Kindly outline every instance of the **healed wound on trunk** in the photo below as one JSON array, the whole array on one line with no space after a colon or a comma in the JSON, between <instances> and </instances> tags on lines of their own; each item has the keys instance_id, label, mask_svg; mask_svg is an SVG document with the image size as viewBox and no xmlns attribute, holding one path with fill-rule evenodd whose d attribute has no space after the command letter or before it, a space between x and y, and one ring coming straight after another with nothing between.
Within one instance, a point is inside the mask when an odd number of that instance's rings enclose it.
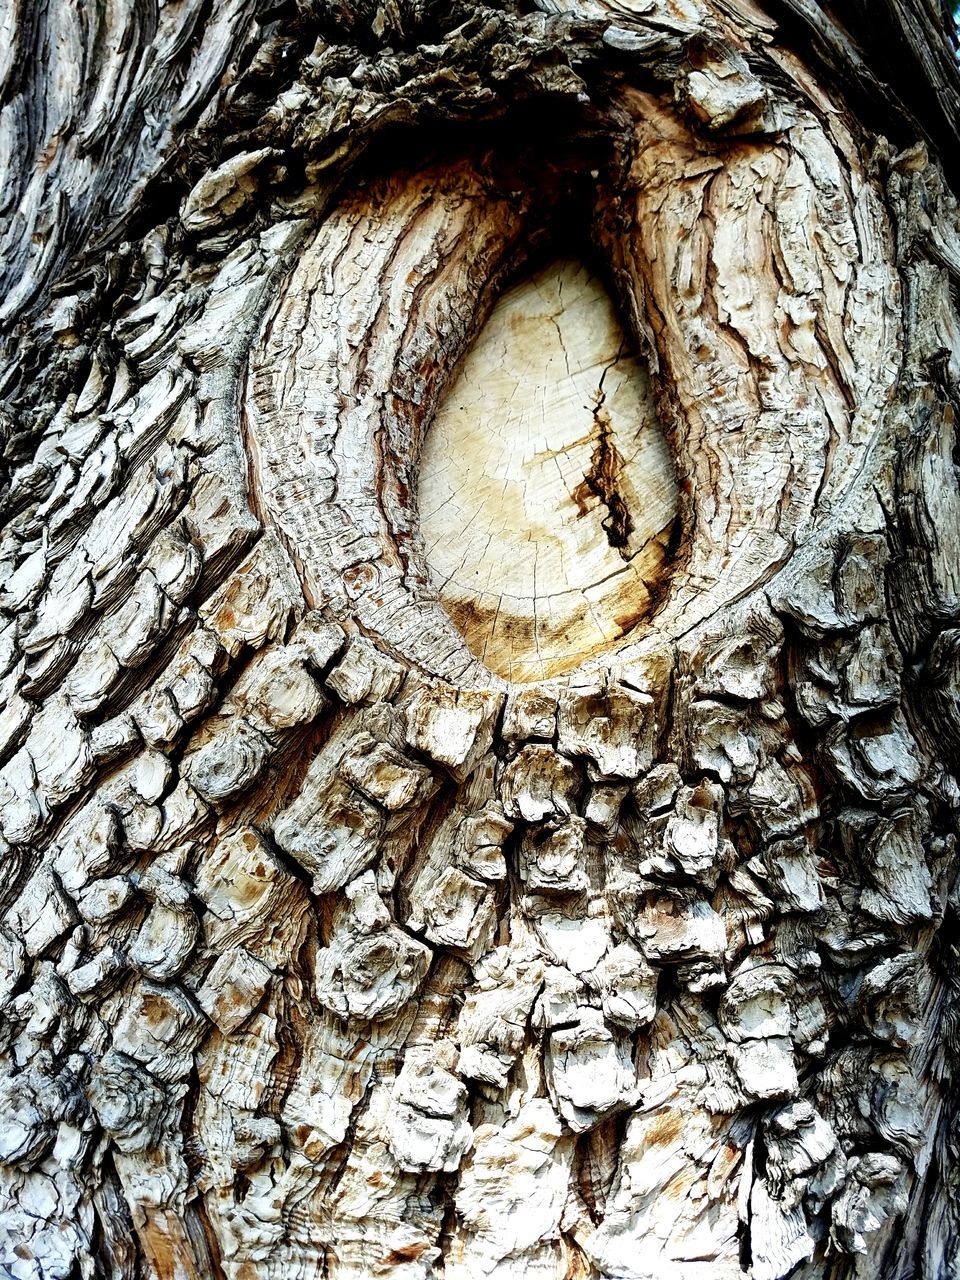
<instances>
[{"instance_id":1,"label":"healed wound on trunk","mask_svg":"<svg viewBox=\"0 0 960 1280\"><path fill-rule=\"evenodd\" d=\"M508 679L524 681L559 674L614 642L650 613L656 588L667 572L667 549L677 509L676 478L667 445L657 419L645 368L634 358L603 286L582 264L564 258L504 292L462 364L426 434L419 476L420 525L432 582L471 650L491 669Z\"/></svg>"},{"instance_id":2,"label":"healed wound on trunk","mask_svg":"<svg viewBox=\"0 0 960 1280\"><path fill-rule=\"evenodd\" d=\"M252 349L244 410L253 500L277 530L300 569L308 599L384 643L393 654L454 683L488 687L493 676L525 682L558 675L612 646L653 612L672 552L679 503L674 464L656 416L647 377L601 283L576 261L564 259L523 277L571 211L550 184L517 202L465 160L376 180L333 213L321 237L308 241Z\"/></svg>"}]
</instances>

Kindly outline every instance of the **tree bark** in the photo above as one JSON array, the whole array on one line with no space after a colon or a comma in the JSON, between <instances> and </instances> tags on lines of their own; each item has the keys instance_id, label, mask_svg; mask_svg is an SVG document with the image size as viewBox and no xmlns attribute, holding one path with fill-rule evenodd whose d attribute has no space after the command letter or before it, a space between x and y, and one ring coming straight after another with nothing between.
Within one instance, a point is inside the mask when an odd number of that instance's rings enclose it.
<instances>
[{"instance_id":1,"label":"tree bark","mask_svg":"<svg viewBox=\"0 0 960 1280\"><path fill-rule=\"evenodd\" d=\"M0 1000L0 1271L18 1279L296 1277L943 1280L960 1272L957 899L960 717L960 495L955 415L960 379L960 225L943 168L958 143L960 73L932 3L890 0L842 25L814 0L584 0L576 5L199 3L169 7L14 6L4 35L1 378L5 509L0 596ZM903 61L876 52L884 30L903 41Z\"/></svg>"}]
</instances>

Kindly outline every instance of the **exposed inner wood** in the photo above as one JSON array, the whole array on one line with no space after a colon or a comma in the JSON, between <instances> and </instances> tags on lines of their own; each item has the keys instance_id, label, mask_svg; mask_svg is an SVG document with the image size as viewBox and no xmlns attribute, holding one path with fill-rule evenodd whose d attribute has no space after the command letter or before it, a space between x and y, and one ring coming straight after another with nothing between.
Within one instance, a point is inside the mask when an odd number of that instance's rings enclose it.
<instances>
[{"instance_id":1,"label":"exposed inner wood","mask_svg":"<svg viewBox=\"0 0 960 1280\"><path fill-rule=\"evenodd\" d=\"M472 165L465 162L379 180L337 209L305 247L251 353L245 408L251 459L251 484L301 570L309 598L438 676L488 684L490 674L476 662L427 584L414 508L415 463L420 450L423 427L504 276L523 257L523 237L532 234L524 203L493 192Z\"/></svg>"},{"instance_id":2,"label":"exposed inner wood","mask_svg":"<svg viewBox=\"0 0 960 1280\"><path fill-rule=\"evenodd\" d=\"M665 572L665 548L677 510L676 478L666 441L656 417L645 368L633 357L603 284L579 262L561 259L504 293L463 363L425 438L419 482L421 529L433 583L473 652L498 674L518 682L560 674L617 639L651 610L651 589Z\"/></svg>"}]
</instances>

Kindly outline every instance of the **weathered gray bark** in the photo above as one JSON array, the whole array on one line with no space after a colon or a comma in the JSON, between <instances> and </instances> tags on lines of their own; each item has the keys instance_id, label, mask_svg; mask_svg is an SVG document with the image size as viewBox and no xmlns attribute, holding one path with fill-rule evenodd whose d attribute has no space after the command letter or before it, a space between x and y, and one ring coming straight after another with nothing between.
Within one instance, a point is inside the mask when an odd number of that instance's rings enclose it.
<instances>
[{"instance_id":1,"label":"weathered gray bark","mask_svg":"<svg viewBox=\"0 0 960 1280\"><path fill-rule=\"evenodd\" d=\"M955 415L960 374L957 203L929 146L953 159L960 78L924 0L890 0L875 11L904 36L904 72L876 61L870 17L842 28L813 1L694 0L525 6L186 3L172 9L15 6L2 59L4 528L2 588L0 1272L16 1277L296 1277L946 1278L959 1273L956 825L960 804L960 512ZM629 345L647 362L657 410L600 311L568 256L582 254L614 297ZM490 314L505 287L534 270L534 283Z\"/></svg>"}]
</instances>

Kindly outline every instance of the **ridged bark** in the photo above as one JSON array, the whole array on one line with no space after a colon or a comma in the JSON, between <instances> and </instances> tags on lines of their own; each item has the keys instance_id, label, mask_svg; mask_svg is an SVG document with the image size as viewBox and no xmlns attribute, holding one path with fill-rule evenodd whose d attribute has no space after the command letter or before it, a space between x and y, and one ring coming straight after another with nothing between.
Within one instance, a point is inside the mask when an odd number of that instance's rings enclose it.
<instances>
[{"instance_id":1,"label":"ridged bark","mask_svg":"<svg viewBox=\"0 0 960 1280\"><path fill-rule=\"evenodd\" d=\"M811 0L555 5L204 5L22 8L11 10L0 136L5 163L0 372L5 474L0 709L0 1271L20 1279L286 1277L946 1280L960 1269L957 1149L957 750L960 745L960 510L955 413L960 382L960 224L937 154L952 160L960 82L949 41L921 0L878 5L921 77L871 61L876 37L854 8L847 30Z\"/></svg>"}]
</instances>

